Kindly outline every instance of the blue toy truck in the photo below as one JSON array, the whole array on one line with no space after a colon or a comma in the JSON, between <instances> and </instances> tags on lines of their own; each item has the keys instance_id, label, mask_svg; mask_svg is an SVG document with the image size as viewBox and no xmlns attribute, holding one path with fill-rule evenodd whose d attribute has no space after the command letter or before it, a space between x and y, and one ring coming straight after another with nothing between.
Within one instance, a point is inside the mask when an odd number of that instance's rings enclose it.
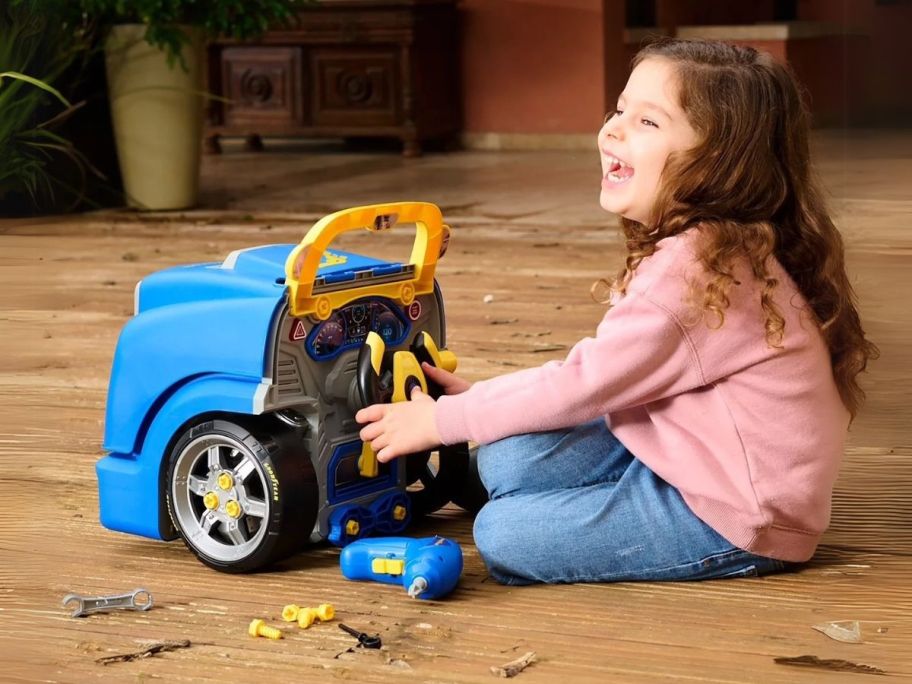
<instances>
[{"instance_id":1,"label":"blue toy truck","mask_svg":"<svg viewBox=\"0 0 912 684\"><path fill-rule=\"evenodd\" d=\"M444 301L434 276L437 259L444 253L449 232L436 205L404 202L353 208L326 216L315 224L300 244L270 245L232 252L223 262L180 266L151 274L135 287L135 316L124 326L116 348L107 402L103 457L97 464L101 522L110 529L166 540L181 538L203 563L221 571L246 573L275 562L320 539L342 546L364 535L401 533L412 517L432 511L449 502L465 484L469 458L465 444L380 463L358 436L355 411L374 402L406 399L415 384L434 394L420 368L421 360L454 369L456 358L445 349ZM351 229L382 232L406 223L416 226L410 262L400 264L326 248L336 236Z\"/></svg>"}]
</instances>

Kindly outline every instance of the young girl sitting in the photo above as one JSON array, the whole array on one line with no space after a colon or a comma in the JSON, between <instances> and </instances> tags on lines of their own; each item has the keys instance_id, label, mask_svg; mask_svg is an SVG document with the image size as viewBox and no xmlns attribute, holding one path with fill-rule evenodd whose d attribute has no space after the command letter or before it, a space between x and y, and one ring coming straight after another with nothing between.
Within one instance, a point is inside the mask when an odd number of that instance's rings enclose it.
<instances>
[{"instance_id":1,"label":"young girl sitting","mask_svg":"<svg viewBox=\"0 0 912 684\"><path fill-rule=\"evenodd\" d=\"M856 378L878 351L864 336L846 274L841 237L828 216L809 162L809 122L794 79L788 69L761 52L720 43L672 40L645 47L637 56L628 83L597 137L602 169L600 206L621 216L628 252L625 266L609 287L611 305L593 337L577 342L565 359L473 384L427 365L423 370L447 392L437 402L417 391L410 402L366 407L357 414L363 440L369 441L381 460L469 439L480 443L477 466L491 500L480 510L473 529L477 546L493 577L504 583L698 579L768 574L811 557L829 521L831 497L849 422L864 398Z\"/></svg>"}]
</instances>

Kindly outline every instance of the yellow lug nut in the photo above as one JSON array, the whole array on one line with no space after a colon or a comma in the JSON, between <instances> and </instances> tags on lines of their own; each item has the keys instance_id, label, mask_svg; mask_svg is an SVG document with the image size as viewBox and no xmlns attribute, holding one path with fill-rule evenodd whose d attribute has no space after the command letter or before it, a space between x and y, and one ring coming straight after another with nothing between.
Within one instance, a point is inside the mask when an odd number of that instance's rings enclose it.
<instances>
[{"instance_id":1,"label":"yellow lug nut","mask_svg":"<svg viewBox=\"0 0 912 684\"><path fill-rule=\"evenodd\" d=\"M325 603L319 605L316 610L316 614L318 619L322 622L328 621L333 619L334 615L334 608L332 604Z\"/></svg>"},{"instance_id":2,"label":"yellow lug nut","mask_svg":"<svg viewBox=\"0 0 912 684\"><path fill-rule=\"evenodd\" d=\"M346 522L345 530L347 535L354 536L358 534L360 530L360 526L357 520L351 519Z\"/></svg>"},{"instance_id":3,"label":"yellow lug nut","mask_svg":"<svg viewBox=\"0 0 912 684\"><path fill-rule=\"evenodd\" d=\"M318 616L317 611L312 608L303 608L298 612L297 619L299 627L306 629L313 624L315 620Z\"/></svg>"},{"instance_id":4,"label":"yellow lug nut","mask_svg":"<svg viewBox=\"0 0 912 684\"><path fill-rule=\"evenodd\" d=\"M299 605L293 604L289 604L284 607L282 611L282 617L284 621L288 622L292 622L296 621L299 613L301 609Z\"/></svg>"},{"instance_id":5,"label":"yellow lug nut","mask_svg":"<svg viewBox=\"0 0 912 684\"><path fill-rule=\"evenodd\" d=\"M222 472L217 479L217 483L220 488L226 491L232 488L233 484L234 484L232 476L226 472Z\"/></svg>"},{"instance_id":6,"label":"yellow lug nut","mask_svg":"<svg viewBox=\"0 0 912 684\"><path fill-rule=\"evenodd\" d=\"M233 518L238 518L241 514L242 510L240 505L236 500L231 500L226 503L225 507L225 511L227 515Z\"/></svg>"},{"instance_id":7,"label":"yellow lug nut","mask_svg":"<svg viewBox=\"0 0 912 684\"><path fill-rule=\"evenodd\" d=\"M275 640L283 638L281 630L266 625L264 619L253 619L248 628L249 635L254 637L259 636Z\"/></svg>"},{"instance_id":8,"label":"yellow lug nut","mask_svg":"<svg viewBox=\"0 0 912 684\"><path fill-rule=\"evenodd\" d=\"M206 493L203 499L204 504L207 509L212 510L219 506L219 500L218 495L214 492L211 491Z\"/></svg>"},{"instance_id":9,"label":"yellow lug nut","mask_svg":"<svg viewBox=\"0 0 912 684\"><path fill-rule=\"evenodd\" d=\"M406 508L401 505L396 505L392 511L392 515L393 519L397 521L401 521L405 519L407 512Z\"/></svg>"}]
</instances>

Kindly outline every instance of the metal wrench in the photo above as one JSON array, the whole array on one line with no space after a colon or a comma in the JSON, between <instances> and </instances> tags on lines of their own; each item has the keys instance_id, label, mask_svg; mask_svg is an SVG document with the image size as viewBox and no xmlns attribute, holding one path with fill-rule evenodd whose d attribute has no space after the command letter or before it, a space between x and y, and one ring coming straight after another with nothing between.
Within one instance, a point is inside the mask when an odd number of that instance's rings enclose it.
<instances>
[{"instance_id":1,"label":"metal wrench","mask_svg":"<svg viewBox=\"0 0 912 684\"><path fill-rule=\"evenodd\" d=\"M127 594L98 597L85 597L72 593L65 596L62 601L64 607L73 602L77 602L76 610L72 613L72 617L82 617L92 613L103 612L116 609L146 611L152 607L153 601L151 593L147 589L139 588ZM137 602L137 597L140 597L140 602Z\"/></svg>"}]
</instances>

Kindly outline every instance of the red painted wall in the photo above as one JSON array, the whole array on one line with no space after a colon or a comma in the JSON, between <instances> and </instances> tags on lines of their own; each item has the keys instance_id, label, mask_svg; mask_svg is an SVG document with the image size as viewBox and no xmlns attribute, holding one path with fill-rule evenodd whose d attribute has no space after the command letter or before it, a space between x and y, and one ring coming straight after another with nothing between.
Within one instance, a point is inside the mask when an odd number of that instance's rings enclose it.
<instances>
[{"instance_id":1,"label":"red painted wall","mask_svg":"<svg viewBox=\"0 0 912 684\"><path fill-rule=\"evenodd\" d=\"M732 0L692 0L688 2L680 0L655 0L656 25L660 27L668 27L694 25L747 24L773 20L775 4L774 0L753 0L749 2L732 2Z\"/></svg>"},{"instance_id":2,"label":"red painted wall","mask_svg":"<svg viewBox=\"0 0 912 684\"><path fill-rule=\"evenodd\" d=\"M464 130L468 133L538 134L588 134L596 130L624 84L635 45L624 45L625 3L621 0L461 0ZM812 94L812 107L817 125L867 124L873 122L912 124L912 94L908 74L912 73L912 0L881 4L873 0L797 0L798 20L826 21L847 27L844 35L789 41L788 46L781 44L758 45L789 61ZM748 23L771 20L775 0L759 0L755 3L732 3L727 0L656 0L656 24L672 29L675 25Z\"/></svg>"},{"instance_id":3,"label":"red painted wall","mask_svg":"<svg viewBox=\"0 0 912 684\"><path fill-rule=\"evenodd\" d=\"M804 20L831 21L867 34L866 54L862 66L864 70L864 87L847 95L851 98L864 98L867 102L866 110L870 118L876 122L912 124L912 92L909 75L912 70L912 2L905 0L885 4L870 0L797 0L798 18Z\"/></svg>"},{"instance_id":4,"label":"red painted wall","mask_svg":"<svg viewBox=\"0 0 912 684\"><path fill-rule=\"evenodd\" d=\"M463 76L464 130L468 133L484 132L538 134L593 133L601 123L605 110L605 84L602 0L464 0L460 3L463 35Z\"/></svg>"}]
</instances>

